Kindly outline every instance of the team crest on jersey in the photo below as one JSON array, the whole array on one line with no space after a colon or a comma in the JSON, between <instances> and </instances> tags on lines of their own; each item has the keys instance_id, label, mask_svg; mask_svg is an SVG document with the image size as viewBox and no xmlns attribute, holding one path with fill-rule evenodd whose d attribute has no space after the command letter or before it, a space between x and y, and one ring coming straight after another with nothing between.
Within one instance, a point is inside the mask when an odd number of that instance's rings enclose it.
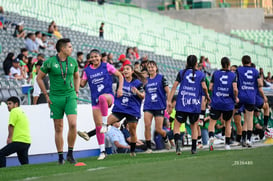
<instances>
[{"instance_id":1,"label":"team crest on jersey","mask_svg":"<svg viewBox=\"0 0 273 181\"><path fill-rule=\"evenodd\" d=\"M57 68L60 66L57 64L55 64L54 67Z\"/></svg>"}]
</instances>

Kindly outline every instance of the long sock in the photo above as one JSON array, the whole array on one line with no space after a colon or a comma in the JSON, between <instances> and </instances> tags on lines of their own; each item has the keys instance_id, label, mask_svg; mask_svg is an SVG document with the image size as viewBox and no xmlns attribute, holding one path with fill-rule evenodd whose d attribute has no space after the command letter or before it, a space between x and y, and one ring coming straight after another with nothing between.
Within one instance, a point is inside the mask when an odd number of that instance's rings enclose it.
<instances>
[{"instance_id":1,"label":"long sock","mask_svg":"<svg viewBox=\"0 0 273 181\"><path fill-rule=\"evenodd\" d=\"M130 143L130 152L135 152L136 143Z\"/></svg>"},{"instance_id":2,"label":"long sock","mask_svg":"<svg viewBox=\"0 0 273 181\"><path fill-rule=\"evenodd\" d=\"M222 136L225 136L225 127L223 127L222 130Z\"/></svg>"},{"instance_id":3,"label":"long sock","mask_svg":"<svg viewBox=\"0 0 273 181\"><path fill-rule=\"evenodd\" d=\"M102 96L99 96L99 107L102 115L103 123L103 124L107 124L108 107L108 105L107 100L104 96L100 95Z\"/></svg>"},{"instance_id":4,"label":"long sock","mask_svg":"<svg viewBox=\"0 0 273 181\"><path fill-rule=\"evenodd\" d=\"M146 140L147 149L151 149L151 140Z\"/></svg>"},{"instance_id":5,"label":"long sock","mask_svg":"<svg viewBox=\"0 0 273 181\"><path fill-rule=\"evenodd\" d=\"M230 137L226 137L225 139L225 143L226 145L230 145Z\"/></svg>"},{"instance_id":6,"label":"long sock","mask_svg":"<svg viewBox=\"0 0 273 181\"><path fill-rule=\"evenodd\" d=\"M264 131L262 129L258 129L258 132L260 140L262 140L264 136Z\"/></svg>"},{"instance_id":7,"label":"long sock","mask_svg":"<svg viewBox=\"0 0 273 181\"><path fill-rule=\"evenodd\" d=\"M174 136L175 143L177 146L178 143L179 138L180 140L180 136L177 132Z\"/></svg>"},{"instance_id":8,"label":"long sock","mask_svg":"<svg viewBox=\"0 0 273 181\"><path fill-rule=\"evenodd\" d=\"M253 131L249 130L247 132L247 138L250 142L251 140L252 132Z\"/></svg>"},{"instance_id":9,"label":"long sock","mask_svg":"<svg viewBox=\"0 0 273 181\"><path fill-rule=\"evenodd\" d=\"M269 116L264 116L264 126L267 126L268 124Z\"/></svg>"},{"instance_id":10,"label":"long sock","mask_svg":"<svg viewBox=\"0 0 273 181\"><path fill-rule=\"evenodd\" d=\"M91 131L87 133L89 137L91 137L95 135L96 135L96 129L95 129L91 130Z\"/></svg>"},{"instance_id":11,"label":"long sock","mask_svg":"<svg viewBox=\"0 0 273 181\"><path fill-rule=\"evenodd\" d=\"M245 141L246 141L246 131L242 131L242 140Z\"/></svg>"},{"instance_id":12,"label":"long sock","mask_svg":"<svg viewBox=\"0 0 273 181\"><path fill-rule=\"evenodd\" d=\"M209 132L209 138L213 138L214 136L214 132Z\"/></svg>"},{"instance_id":13,"label":"long sock","mask_svg":"<svg viewBox=\"0 0 273 181\"><path fill-rule=\"evenodd\" d=\"M241 142L242 135L236 135L236 140L237 142Z\"/></svg>"},{"instance_id":14,"label":"long sock","mask_svg":"<svg viewBox=\"0 0 273 181\"><path fill-rule=\"evenodd\" d=\"M167 142L168 140L167 133L165 137L163 137L164 142Z\"/></svg>"},{"instance_id":15,"label":"long sock","mask_svg":"<svg viewBox=\"0 0 273 181\"><path fill-rule=\"evenodd\" d=\"M101 148L101 152L104 151L105 151L105 145L104 147L105 139L105 135L102 133L100 133L101 127L102 126L96 126L96 130L97 140L99 145L103 145Z\"/></svg>"},{"instance_id":16,"label":"long sock","mask_svg":"<svg viewBox=\"0 0 273 181\"><path fill-rule=\"evenodd\" d=\"M66 155L72 156L73 152L73 147L68 147L68 154Z\"/></svg>"},{"instance_id":17,"label":"long sock","mask_svg":"<svg viewBox=\"0 0 273 181\"><path fill-rule=\"evenodd\" d=\"M197 140L196 139L192 139L192 150L196 150L196 144Z\"/></svg>"},{"instance_id":18,"label":"long sock","mask_svg":"<svg viewBox=\"0 0 273 181\"><path fill-rule=\"evenodd\" d=\"M64 159L63 156L63 152L58 152L58 156L60 161Z\"/></svg>"},{"instance_id":19,"label":"long sock","mask_svg":"<svg viewBox=\"0 0 273 181\"><path fill-rule=\"evenodd\" d=\"M100 150L101 152L105 152L105 144L101 144L100 146L99 144Z\"/></svg>"}]
</instances>

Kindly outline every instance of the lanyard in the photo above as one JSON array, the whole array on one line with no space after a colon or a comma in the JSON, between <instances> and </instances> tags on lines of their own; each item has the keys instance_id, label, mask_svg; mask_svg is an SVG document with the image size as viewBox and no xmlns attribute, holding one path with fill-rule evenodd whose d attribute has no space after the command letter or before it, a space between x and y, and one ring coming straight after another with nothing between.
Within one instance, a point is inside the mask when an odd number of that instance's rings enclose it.
<instances>
[{"instance_id":1,"label":"lanyard","mask_svg":"<svg viewBox=\"0 0 273 181\"><path fill-rule=\"evenodd\" d=\"M62 75L61 75L64 81L64 84L66 84L66 80L68 68L68 61L66 58L65 62L66 60L66 65L65 70L66 68L65 73L63 71L62 64L58 56L59 55L56 56L60 65L60 67Z\"/></svg>"}]
</instances>

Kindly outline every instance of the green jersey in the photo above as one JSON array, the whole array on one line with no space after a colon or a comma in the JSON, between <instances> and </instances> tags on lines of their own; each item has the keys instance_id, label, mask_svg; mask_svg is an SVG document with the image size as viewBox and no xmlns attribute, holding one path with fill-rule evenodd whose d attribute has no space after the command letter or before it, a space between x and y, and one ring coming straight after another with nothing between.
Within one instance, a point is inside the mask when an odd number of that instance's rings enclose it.
<instances>
[{"instance_id":1,"label":"green jersey","mask_svg":"<svg viewBox=\"0 0 273 181\"><path fill-rule=\"evenodd\" d=\"M30 132L29 121L26 115L20 107L15 107L17 108L13 108L10 112L9 123L10 126L11 124L14 128L12 139L12 142L21 142L30 144L31 142Z\"/></svg>"},{"instance_id":2,"label":"green jersey","mask_svg":"<svg viewBox=\"0 0 273 181\"><path fill-rule=\"evenodd\" d=\"M76 94L74 88L74 82L73 77L74 79L74 73L78 71L78 65L76 60L68 56L66 61L58 61L57 57L53 56L44 62L40 70L45 73L49 74L50 86L50 95L57 96L64 96L62 95L69 96L76 96Z\"/></svg>"}]
</instances>

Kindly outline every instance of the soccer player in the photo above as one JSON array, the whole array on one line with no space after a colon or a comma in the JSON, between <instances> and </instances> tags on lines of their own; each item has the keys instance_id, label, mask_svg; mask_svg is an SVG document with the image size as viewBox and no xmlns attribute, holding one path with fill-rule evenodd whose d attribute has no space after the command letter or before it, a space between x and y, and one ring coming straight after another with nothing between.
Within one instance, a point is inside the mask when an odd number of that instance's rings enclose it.
<instances>
[{"instance_id":1,"label":"soccer player","mask_svg":"<svg viewBox=\"0 0 273 181\"><path fill-rule=\"evenodd\" d=\"M236 78L236 74L230 71L230 61L227 57L223 57L221 60L222 69L215 71L212 77L210 85L210 90L212 91L210 117L211 117L208 129L209 133L209 147L210 151L213 151L213 147L215 127L216 121L222 117L225 122L225 149L229 150L230 148L231 125L231 120L233 113L234 108L234 104L239 102L238 96L238 92Z\"/></svg>"},{"instance_id":2,"label":"soccer player","mask_svg":"<svg viewBox=\"0 0 273 181\"><path fill-rule=\"evenodd\" d=\"M144 112L145 134L145 136L147 147L146 153L152 153L151 144L151 126L153 118L155 119L155 128L156 132L160 134L164 140L165 146L166 149L170 149L171 146L166 132L161 128L163 128L164 112L166 108L167 96L168 98L169 90L168 83L164 76L158 73L158 68L156 62L151 60L152 61L148 61L147 66L149 74L149 77L147 78L147 82L144 87L145 91Z\"/></svg>"},{"instance_id":3,"label":"soccer player","mask_svg":"<svg viewBox=\"0 0 273 181\"><path fill-rule=\"evenodd\" d=\"M121 97L116 97L113 109L112 110L112 114L109 116L107 121L108 125L109 125L122 120L125 117L127 121L129 126L129 131L131 136L130 145L130 154L131 156L135 156L135 149L137 140L136 129L138 121L138 120L141 116L140 110L141 108L141 103L144 98L145 94L144 90L143 89L143 84L146 80L146 78L144 78L142 74L134 70L132 65L128 64L124 66L123 75L124 75L123 94Z\"/></svg>"},{"instance_id":4,"label":"soccer player","mask_svg":"<svg viewBox=\"0 0 273 181\"><path fill-rule=\"evenodd\" d=\"M261 90L262 84L261 80L259 76L259 72L253 67L251 67L251 57L247 55L246 55L242 57L242 62L243 66L242 67L238 67L237 71L237 75L238 81L237 80L239 94L238 92L238 97L240 101L240 102L234 107L239 108L243 105L244 105L245 111L245 116L244 125L246 128L242 130L247 130L247 140L243 140L242 145L247 145L248 147L252 147L251 138L253 127L253 114L255 106L257 90L258 92L258 89L262 97L263 96L264 100L267 100L266 96L265 96Z\"/></svg>"},{"instance_id":5,"label":"soccer player","mask_svg":"<svg viewBox=\"0 0 273 181\"><path fill-rule=\"evenodd\" d=\"M0 168L2 167L6 167L6 156L10 155L14 153L17 153L19 162L23 165L23 164L27 164L29 163L28 156L28 152L31 142L30 132L29 121L26 114L23 111L20 107L20 100L16 97L12 97L8 98L7 103L8 109L10 113L9 120L8 132L7 145L0 150Z\"/></svg>"},{"instance_id":6,"label":"soccer player","mask_svg":"<svg viewBox=\"0 0 273 181\"><path fill-rule=\"evenodd\" d=\"M58 164L64 164L63 151L63 119L64 113L66 114L69 126L68 137L68 148L67 161L73 164L77 162L76 161L73 156L73 148L75 143L77 131L76 127L77 115L77 95L79 90L79 86L80 80L77 61L70 57L72 52L72 47L70 39L59 39L56 45L57 55L52 57L45 61L39 71L36 79L38 83L41 90L45 96L50 108L50 117L54 120L55 136L55 142L57 149L59 157ZM47 75L45 74L49 74L50 86L50 95L48 95L43 79Z\"/></svg>"},{"instance_id":7,"label":"soccer player","mask_svg":"<svg viewBox=\"0 0 273 181\"><path fill-rule=\"evenodd\" d=\"M119 82L119 86L117 92L117 97L121 97L122 93L123 77L121 73L114 68L114 66L108 63L101 62L101 56L100 51L96 49L92 49L90 53L91 62L92 64L85 68L80 82L80 86L83 87L88 83L90 90L91 94L92 106L93 118L95 122L97 140L100 147L101 152L97 160L102 160L106 157L105 150L105 143L104 141L105 137L104 133L107 132L107 124L108 108L112 106L114 99L112 87L112 75L118 76Z\"/></svg>"},{"instance_id":8,"label":"soccer player","mask_svg":"<svg viewBox=\"0 0 273 181\"><path fill-rule=\"evenodd\" d=\"M180 138L180 127L181 123L185 123L189 116L191 131L192 129L192 144L191 153L196 155L196 144L198 133L197 129L198 123L197 121L201 112L201 107L202 89L204 90L206 98L210 101L207 88L205 82L205 74L198 70L197 69L197 57L194 55L189 55L187 58L187 62L186 69L180 70L170 92L168 99L168 112L171 113L172 107L171 101L174 94L178 85L180 84L180 87L178 93L176 104L176 118L174 124L174 136L176 147L176 154L179 155L181 154L181 150L178 141Z\"/></svg>"}]
</instances>

